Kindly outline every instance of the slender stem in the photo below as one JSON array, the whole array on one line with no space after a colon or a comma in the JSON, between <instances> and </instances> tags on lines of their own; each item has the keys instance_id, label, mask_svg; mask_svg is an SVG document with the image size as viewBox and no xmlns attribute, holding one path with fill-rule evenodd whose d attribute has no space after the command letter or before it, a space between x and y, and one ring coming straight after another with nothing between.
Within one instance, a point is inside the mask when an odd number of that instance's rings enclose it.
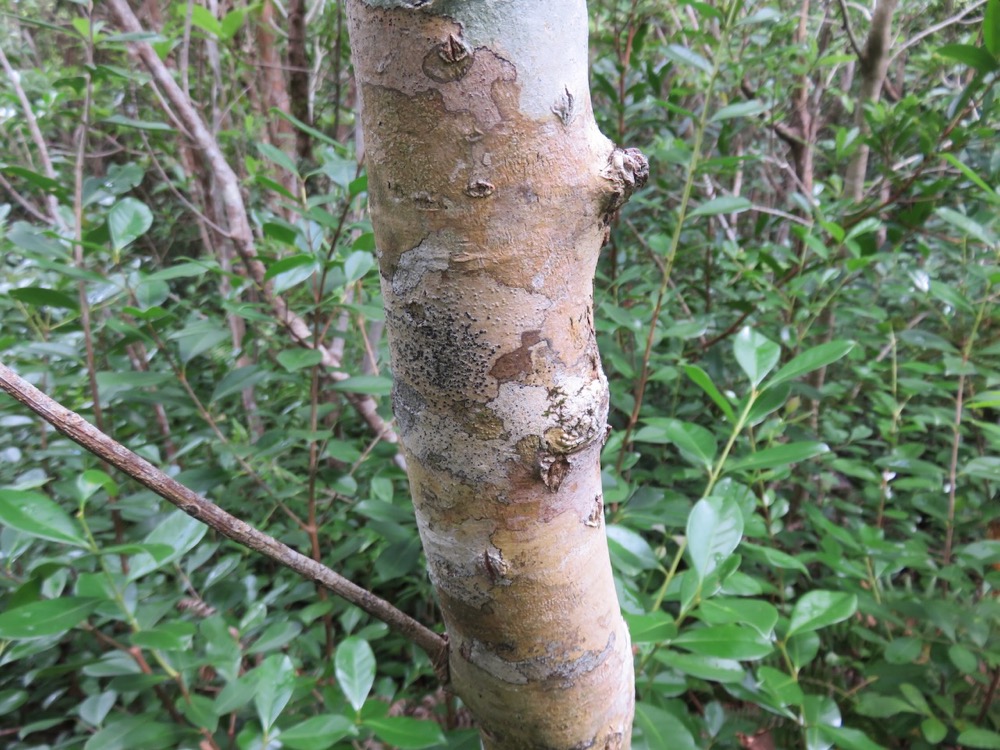
<instances>
[{"instance_id":1,"label":"slender stem","mask_svg":"<svg viewBox=\"0 0 1000 750\"><path fill-rule=\"evenodd\" d=\"M700 115L690 158L687 164L684 184L678 208L678 213L668 252L664 261L661 279L648 329L639 377L636 384L633 408L625 429L616 465L616 472L621 472L632 434L638 421L649 376L649 366L658 322L676 258L693 190L696 172L701 160L702 150L710 111L711 99L722 63L722 54L716 54L705 93L705 100ZM727 15L725 30L729 29L738 3L732 2Z\"/></svg>"}]
</instances>

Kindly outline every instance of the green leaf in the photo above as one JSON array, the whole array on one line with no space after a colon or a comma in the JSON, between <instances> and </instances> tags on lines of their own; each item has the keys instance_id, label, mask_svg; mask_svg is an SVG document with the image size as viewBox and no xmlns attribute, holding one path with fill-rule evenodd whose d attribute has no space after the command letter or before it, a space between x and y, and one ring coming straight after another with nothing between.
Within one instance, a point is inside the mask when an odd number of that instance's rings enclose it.
<instances>
[{"instance_id":1,"label":"green leaf","mask_svg":"<svg viewBox=\"0 0 1000 750\"><path fill-rule=\"evenodd\" d=\"M210 399L211 402L215 402L226 397L240 392L254 386L270 377L272 373L260 365L252 364L236 369L226 374L218 383Z\"/></svg>"},{"instance_id":2,"label":"green leaf","mask_svg":"<svg viewBox=\"0 0 1000 750\"><path fill-rule=\"evenodd\" d=\"M280 740L283 746L296 750L326 750L345 737L353 737L357 735L357 728L351 719L341 715L325 714L313 717L282 731L280 735Z\"/></svg>"},{"instance_id":3,"label":"green leaf","mask_svg":"<svg viewBox=\"0 0 1000 750\"><path fill-rule=\"evenodd\" d=\"M152 225L153 219L152 213L146 205L137 199L126 197L117 202L109 212L107 221L113 247L118 252L146 233Z\"/></svg>"},{"instance_id":4,"label":"green leaf","mask_svg":"<svg viewBox=\"0 0 1000 750\"><path fill-rule=\"evenodd\" d=\"M983 191L983 197L994 203L1000 203L1000 195L995 188L991 187L984 179L967 165L961 161L952 153L946 153L941 155L941 157L957 168L971 181ZM989 0L993 6L1000 7L1000 0Z\"/></svg>"},{"instance_id":5,"label":"green leaf","mask_svg":"<svg viewBox=\"0 0 1000 750\"><path fill-rule=\"evenodd\" d=\"M344 263L344 271L347 284L351 284L365 276L375 263L374 256L369 252L360 250L356 250L347 257Z\"/></svg>"},{"instance_id":6,"label":"green leaf","mask_svg":"<svg viewBox=\"0 0 1000 750\"><path fill-rule=\"evenodd\" d=\"M221 29L219 22L213 13L207 8L196 3L189 6L181 6L186 8L191 14L191 18L193 25L215 36L219 36Z\"/></svg>"},{"instance_id":7,"label":"green leaf","mask_svg":"<svg viewBox=\"0 0 1000 750\"><path fill-rule=\"evenodd\" d=\"M677 636L677 627L673 619L665 612L659 611L648 614L637 615L624 613L624 618L628 626L631 637L632 643L650 643L661 642Z\"/></svg>"},{"instance_id":8,"label":"green leaf","mask_svg":"<svg viewBox=\"0 0 1000 750\"><path fill-rule=\"evenodd\" d=\"M265 274L265 281L268 281L279 275L299 268L308 267L310 275L315 270L316 262L313 256L306 254L298 254L293 256L285 257L270 264Z\"/></svg>"},{"instance_id":9,"label":"green leaf","mask_svg":"<svg viewBox=\"0 0 1000 750\"><path fill-rule=\"evenodd\" d=\"M291 158L282 151L267 143L258 143L257 146L263 156L293 175L298 176L298 170Z\"/></svg>"},{"instance_id":10,"label":"green leaf","mask_svg":"<svg viewBox=\"0 0 1000 750\"><path fill-rule=\"evenodd\" d=\"M989 229L965 214L946 207L939 207L934 211L939 217L958 229L965 234L991 247L997 242L997 238Z\"/></svg>"},{"instance_id":11,"label":"green leaf","mask_svg":"<svg viewBox=\"0 0 1000 750\"><path fill-rule=\"evenodd\" d=\"M734 551L739 544L743 533L743 516L737 503L732 498L712 496L698 501L693 508L689 516L686 529L687 539L687 553L699 581L703 580L725 559Z\"/></svg>"},{"instance_id":12,"label":"green leaf","mask_svg":"<svg viewBox=\"0 0 1000 750\"><path fill-rule=\"evenodd\" d=\"M35 307L46 307L75 310L79 308L78 300L68 295L58 291L46 288L33 286L10 289L7 293L11 298Z\"/></svg>"},{"instance_id":13,"label":"green leaf","mask_svg":"<svg viewBox=\"0 0 1000 750\"><path fill-rule=\"evenodd\" d=\"M711 123L739 117L754 116L767 110L763 102L757 99L752 99L748 101L740 102L725 106L715 112L710 119Z\"/></svg>"},{"instance_id":14,"label":"green leaf","mask_svg":"<svg viewBox=\"0 0 1000 750\"><path fill-rule=\"evenodd\" d=\"M673 443L685 459L697 466L710 470L717 451L715 436L707 429L695 424L667 418L652 418L647 420L645 426L636 431L633 439L638 442L661 443Z\"/></svg>"},{"instance_id":15,"label":"green leaf","mask_svg":"<svg viewBox=\"0 0 1000 750\"><path fill-rule=\"evenodd\" d=\"M229 12L224 16L220 25L220 38L224 40L232 39L244 24L249 8L238 8Z\"/></svg>"},{"instance_id":16,"label":"green leaf","mask_svg":"<svg viewBox=\"0 0 1000 750\"><path fill-rule=\"evenodd\" d=\"M956 60L983 73L987 73L997 69L998 65L997 59L986 48L964 44L950 44L937 48L936 53L944 57Z\"/></svg>"},{"instance_id":17,"label":"green leaf","mask_svg":"<svg viewBox=\"0 0 1000 750\"><path fill-rule=\"evenodd\" d=\"M933 717L928 717L921 722L921 731L928 742L932 744L937 744L944 740L947 735L948 730L946 725L938 719Z\"/></svg>"},{"instance_id":18,"label":"green leaf","mask_svg":"<svg viewBox=\"0 0 1000 750\"><path fill-rule=\"evenodd\" d=\"M657 749L684 750L696 750L700 747L684 723L671 712L654 705L640 701L635 705L635 724L641 731L647 747L651 750Z\"/></svg>"},{"instance_id":19,"label":"green leaf","mask_svg":"<svg viewBox=\"0 0 1000 750\"><path fill-rule=\"evenodd\" d=\"M338 645L335 656L335 672L340 687L351 706L357 711L361 709L374 683L376 671L376 662L374 654L367 641L358 637L349 637Z\"/></svg>"},{"instance_id":20,"label":"green leaf","mask_svg":"<svg viewBox=\"0 0 1000 750\"><path fill-rule=\"evenodd\" d=\"M668 666L684 673L700 679L723 683L738 683L743 681L745 677L745 671L738 661L695 654L668 651L657 654L657 659Z\"/></svg>"},{"instance_id":21,"label":"green leaf","mask_svg":"<svg viewBox=\"0 0 1000 750\"><path fill-rule=\"evenodd\" d=\"M726 466L727 471L731 472L770 469L804 461L829 452L830 448L824 443L805 441L778 445L770 447L744 457L729 462Z\"/></svg>"},{"instance_id":22,"label":"green leaf","mask_svg":"<svg viewBox=\"0 0 1000 750\"><path fill-rule=\"evenodd\" d=\"M786 638L795 634L813 631L832 625L850 618L857 610L858 603L856 595L849 593L819 590L815 590L806 593L795 603L790 620L789 628Z\"/></svg>"},{"instance_id":23,"label":"green leaf","mask_svg":"<svg viewBox=\"0 0 1000 750\"><path fill-rule=\"evenodd\" d=\"M607 524L606 529L610 551L614 560L619 567L623 566L629 573L634 575L644 570L651 570L659 567L659 563L653 550L645 538L638 533L620 524Z\"/></svg>"},{"instance_id":24,"label":"green leaf","mask_svg":"<svg viewBox=\"0 0 1000 750\"><path fill-rule=\"evenodd\" d=\"M265 653L275 651L296 638L302 631L301 624L293 620L285 620L273 623L267 627L254 644L247 650L247 654Z\"/></svg>"},{"instance_id":25,"label":"green leaf","mask_svg":"<svg viewBox=\"0 0 1000 750\"><path fill-rule=\"evenodd\" d=\"M751 551L758 554L770 565L779 569L796 570L804 574L808 575L808 570L801 560L780 550L770 546L761 546L746 542L745 541L742 548L748 552Z\"/></svg>"},{"instance_id":26,"label":"green leaf","mask_svg":"<svg viewBox=\"0 0 1000 750\"><path fill-rule=\"evenodd\" d=\"M383 742L403 750L418 750L445 743L445 738L440 726L435 721L421 720L403 716L391 717L369 717L362 721L362 725L372 730L376 736Z\"/></svg>"},{"instance_id":27,"label":"green leaf","mask_svg":"<svg viewBox=\"0 0 1000 750\"><path fill-rule=\"evenodd\" d=\"M949 659L956 668L961 672L965 674L972 674L977 672L979 667L979 660L974 653L965 647L959 644L952 644L948 650Z\"/></svg>"},{"instance_id":28,"label":"green leaf","mask_svg":"<svg viewBox=\"0 0 1000 750\"><path fill-rule=\"evenodd\" d=\"M723 413L731 424L736 422L736 416L730 403L715 385L708 374L701 368L696 365L685 365L684 370L686 375L707 394Z\"/></svg>"},{"instance_id":29,"label":"green leaf","mask_svg":"<svg viewBox=\"0 0 1000 750\"><path fill-rule=\"evenodd\" d=\"M983 34L983 40L985 48L996 58L1000 57L1000 0L988 0L984 14L982 30Z\"/></svg>"},{"instance_id":30,"label":"green leaf","mask_svg":"<svg viewBox=\"0 0 1000 750\"><path fill-rule=\"evenodd\" d=\"M965 465L961 471L962 474L989 480L994 481L1000 481L1000 457L992 456L981 456L969 460Z\"/></svg>"},{"instance_id":31,"label":"green leaf","mask_svg":"<svg viewBox=\"0 0 1000 750\"><path fill-rule=\"evenodd\" d=\"M699 619L711 625L719 625L735 623L748 625L768 639L772 635L779 616L777 609L771 603L758 599L716 598L702 600L695 612Z\"/></svg>"},{"instance_id":32,"label":"green leaf","mask_svg":"<svg viewBox=\"0 0 1000 750\"><path fill-rule=\"evenodd\" d=\"M834 726L820 726L819 733L822 738L830 741L840 750L885 750L885 747L873 741L863 732L853 728Z\"/></svg>"},{"instance_id":33,"label":"green leaf","mask_svg":"<svg viewBox=\"0 0 1000 750\"><path fill-rule=\"evenodd\" d=\"M979 728L971 728L964 731L957 737L957 745L967 748L974 748L988 750L996 750L1000 749L1000 733L985 729Z\"/></svg>"},{"instance_id":34,"label":"green leaf","mask_svg":"<svg viewBox=\"0 0 1000 750\"><path fill-rule=\"evenodd\" d=\"M136 555L132 560L127 578L128 582L134 581L178 559L195 547L206 534L209 527L180 510L175 510L169 514L145 537L144 543L169 546L171 553L163 558L147 553Z\"/></svg>"},{"instance_id":35,"label":"green leaf","mask_svg":"<svg viewBox=\"0 0 1000 750\"><path fill-rule=\"evenodd\" d=\"M287 371L292 372L309 367L312 367L320 364L322 360L322 353L313 349L296 348L282 351L276 356L277 360Z\"/></svg>"},{"instance_id":36,"label":"green leaf","mask_svg":"<svg viewBox=\"0 0 1000 750\"><path fill-rule=\"evenodd\" d=\"M257 669L257 683L254 695L254 704L258 717L265 732L269 732L291 698L294 690L295 669L289 657L283 654L272 654Z\"/></svg>"},{"instance_id":37,"label":"green leaf","mask_svg":"<svg viewBox=\"0 0 1000 750\"><path fill-rule=\"evenodd\" d=\"M163 122L142 120L131 118L120 114L116 114L102 119L102 122L140 130L160 132L173 132L174 129L168 124Z\"/></svg>"},{"instance_id":38,"label":"green leaf","mask_svg":"<svg viewBox=\"0 0 1000 750\"><path fill-rule=\"evenodd\" d=\"M723 196L710 200L698 206L688 214L689 217L706 216L734 213L739 213L748 210L753 206L750 200L740 196Z\"/></svg>"},{"instance_id":39,"label":"green leaf","mask_svg":"<svg viewBox=\"0 0 1000 750\"><path fill-rule=\"evenodd\" d=\"M749 379L754 389L758 386L777 363L780 357L780 347L748 326L742 329L734 339L733 350L738 363Z\"/></svg>"},{"instance_id":40,"label":"green leaf","mask_svg":"<svg viewBox=\"0 0 1000 750\"><path fill-rule=\"evenodd\" d=\"M88 548L89 544L77 524L61 507L44 495L35 492L5 489L0 491L0 524L15 529L30 536L84 548Z\"/></svg>"},{"instance_id":41,"label":"green leaf","mask_svg":"<svg viewBox=\"0 0 1000 750\"><path fill-rule=\"evenodd\" d=\"M90 737L84 746L84 750L135 750L139 747L143 750L161 750L177 747L177 739L176 728L172 725L161 723L155 720L156 714L145 714L143 715L128 715L115 721Z\"/></svg>"},{"instance_id":42,"label":"green leaf","mask_svg":"<svg viewBox=\"0 0 1000 750\"><path fill-rule=\"evenodd\" d=\"M0 639L27 640L52 636L63 633L73 628L89 616L103 600L94 598L72 597L63 597L33 602L0 613Z\"/></svg>"},{"instance_id":43,"label":"green leaf","mask_svg":"<svg viewBox=\"0 0 1000 750\"><path fill-rule=\"evenodd\" d=\"M372 375L361 375L351 377L332 383L329 387L338 391L379 396L389 396L392 388L392 382L390 378Z\"/></svg>"},{"instance_id":44,"label":"green leaf","mask_svg":"<svg viewBox=\"0 0 1000 750\"><path fill-rule=\"evenodd\" d=\"M683 647L687 651L708 656L745 661L760 659L770 655L774 650L772 643L753 628L745 628L735 624L731 624L687 629L673 640L672 644Z\"/></svg>"},{"instance_id":45,"label":"green leaf","mask_svg":"<svg viewBox=\"0 0 1000 750\"><path fill-rule=\"evenodd\" d=\"M763 689L779 702L781 706L791 705L798 706L803 703L804 697L801 688L795 678L788 674L772 667L762 666L757 671L757 676Z\"/></svg>"},{"instance_id":46,"label":"green leaf","mask_svg":"<svg viewBox=\"0 0 1000 750\"><path fill-rule=\"evenodd\" d=\"M795 357L778 371L768 382L768 387L773 387L778 384L798 378L808 373L829 365L845 356L854 346L854 342L839 340L821 344L809 349Z\"/></svg>"},{"instance_id":47,"label":"green leaf","mask_svg":"<svg viewBox=\"0 0 1000 750\"><path fill-rule=\"evenodd\" d=\"M710 63L703 57L699 54L688 48L679 44L670 44L665 48L664 53L668 58L683 65L689 65L698 69L706 73L711 73L712 67Z\"/></svg>"}]
</instances>

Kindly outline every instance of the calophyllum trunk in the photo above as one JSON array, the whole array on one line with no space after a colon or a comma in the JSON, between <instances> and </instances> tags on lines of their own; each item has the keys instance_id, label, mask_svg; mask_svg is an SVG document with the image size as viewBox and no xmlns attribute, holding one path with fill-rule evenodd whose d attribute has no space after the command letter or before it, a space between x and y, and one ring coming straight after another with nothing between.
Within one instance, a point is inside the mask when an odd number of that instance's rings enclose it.
<instances>
[{"instance_id":1,"label":"calophyllum trunk","mask_svg":"<svg viewBox=\"0 0 1000 750\"><path fill-rule=\"evenodd\" d=\"M633 701L633 668L629 637L616 599L605 535L599 455L607 434L608 393L593 330L592 276L612 215L647 176L647 163L637 151L616 149L596 128L588 88L586 0L355 0L348 5L354 64L361 97L370 207L378 251L394 382L393 400L423 546L449 637L452 686L477 719L486 749L616 750L629 747Z\"/></svg>"}]
</instances>

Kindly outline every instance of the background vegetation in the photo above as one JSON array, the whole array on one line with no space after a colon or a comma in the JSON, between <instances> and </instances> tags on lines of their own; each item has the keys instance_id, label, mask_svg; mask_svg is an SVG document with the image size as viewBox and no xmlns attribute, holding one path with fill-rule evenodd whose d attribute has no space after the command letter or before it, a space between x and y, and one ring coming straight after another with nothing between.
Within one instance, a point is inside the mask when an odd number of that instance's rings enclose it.
<instances>
[{"instance_id":1,"label":"background vegetation","mask_svg":"<svg viewBox=\"0 0 1000 750\"><path fill-rule=\"evenodd\" d=\"M612 392L613 433L604 453L608 531L620 594L637 653L636 748L1000 748L1000 503L1000 347L998 233L1000 1L911 1L686 2L604 0L591 3L594 102L604 132L650 156L651 182L618 217L596 281L598 334ZM0 22L0 360L189 486L431 624L438 621L391 429L379 290L354 129L355 101L342 6L338 2L148 1L135 10L145 31L123 31L105 4L5 0ZM9 748L476 748L464 710L440 691L425 654L339 599L211 532L86 454L4 396L0 399L0 742ZM192 144L183 114L128 49L152 43L238 177L252 237L238 234L223 176ZM888 63L881 93L863 89L874 59ZM880 13L889 15L888 45L873 50Z\"/></svg>"}]
</instances>

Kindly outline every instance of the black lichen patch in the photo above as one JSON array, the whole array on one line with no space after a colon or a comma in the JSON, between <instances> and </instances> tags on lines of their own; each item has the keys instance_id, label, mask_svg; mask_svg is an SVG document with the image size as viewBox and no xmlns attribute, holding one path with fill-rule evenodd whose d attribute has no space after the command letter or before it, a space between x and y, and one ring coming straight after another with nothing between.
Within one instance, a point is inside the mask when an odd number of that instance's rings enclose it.
<instances>
[{"instance_id":1,"label":"black lichen patch","mask_svg":"<svg viewBox=\"0 0 1000 750\"><path fill-rule=\"evenodd\" d=\"M394 334L394 358L397 379L406 381L426 399L444 398L449 403L466 399L481 402L488 398L489 368L497 349L486 340L487 333L470 313L455 309L443 300L425 299L413 301L391 311L389 315Z\"/></svg>"}]
</instances>

